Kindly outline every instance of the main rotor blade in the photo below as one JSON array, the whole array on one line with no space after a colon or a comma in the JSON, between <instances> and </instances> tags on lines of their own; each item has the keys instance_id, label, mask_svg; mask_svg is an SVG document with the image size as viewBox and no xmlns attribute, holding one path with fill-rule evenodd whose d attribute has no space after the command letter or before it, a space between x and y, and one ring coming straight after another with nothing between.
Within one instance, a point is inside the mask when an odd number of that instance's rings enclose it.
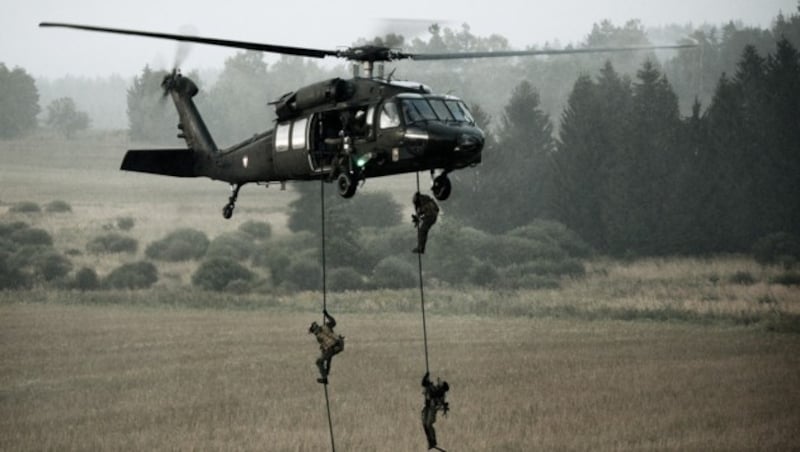
<instances>
[{"instance_id":1,"label":"main rotor blade","mask_svg":"<svg viewBox=\"0 0 800 452\"><path fill-rule=\"evenodd\" d=\"M43 22L38 25L41 27L52 27L69 28L90 31L103 32L119 34L140 36L172 40L186 42L192 42L213 45L260 51L293 55L317 58L323 58L327 56L337 56L337 51L325 50L297 47L274 45L240 41L173 34L123 29L74 24L47 22Z\"/></svg>"},{"instance_id":2,"label":"main rotor blade","mask_svg":"<svg viewBox=\"0 0 800 452\"><path fill-rule=\"evenodd\" d=\"M681 49L698 47L694 44L676 45L640 46L604 47L599 48L557 49L530 50L508 51L461 52L459 53L427 53L421 54L405 53L401 52L396 57L397 59L406 58L417 61L432 60L441 60L506 57L548 55L583 54L615 52L624 52L648 50L669 49Z\"/></svg>"}]
</instances>

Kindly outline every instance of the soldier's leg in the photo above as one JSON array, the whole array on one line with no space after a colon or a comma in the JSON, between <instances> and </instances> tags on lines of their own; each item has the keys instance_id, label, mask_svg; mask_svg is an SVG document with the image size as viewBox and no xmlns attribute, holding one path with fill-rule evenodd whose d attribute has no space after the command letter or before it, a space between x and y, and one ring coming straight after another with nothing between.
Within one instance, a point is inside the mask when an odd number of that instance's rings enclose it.
<instances>
[{"instance_id":1,"label":"soldier's leg","mask_svg":"<svg viewBox=\"0 0 800 452\"><path fill-rule=\"evenodd\" d=\"M436 414L435 409L430 408L423 408L422 413L422 422L429 448L433 448L437 446L436 438L436 434L433 425L435 421L435 416Z\"/></svg>"},{"instance_id":2,"label":"soldier's leg","mask_svg":"<svg viewBox=\"0 0 800 452\"><path fill-rule=\"evenodd\" d=\"M323 378L327 377L327 373L325 365L325 360L324 356L325 355L321 356L316 360L316 364L319 370L320 374Z\"/></svg>"},{"instance_id":3,"label":"soldier's leg","mask_svg":"<svg viewBox=\"0 0 800 452\"><path fill-rule=\"evenodd\" d=\"M430 226L426 221L422 221L418 229L418 245L417 250L418 248L419 253L424 253L427 240L428 233Z\"/></svg>"}]
</instances>

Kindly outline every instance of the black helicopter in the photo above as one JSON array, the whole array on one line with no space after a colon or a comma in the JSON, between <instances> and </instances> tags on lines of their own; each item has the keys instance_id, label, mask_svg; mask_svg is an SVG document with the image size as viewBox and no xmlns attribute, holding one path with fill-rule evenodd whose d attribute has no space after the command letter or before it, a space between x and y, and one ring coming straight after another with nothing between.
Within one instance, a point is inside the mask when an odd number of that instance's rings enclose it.
<instances>
[{"instance_id":1,"label":"black helicopter","mask_svg":"<svg viewBox=\"0 0 800 452\"><path fill-rule=\"evenodd\" d=\"M175 70L162 81L163 93L172 97L179 115L178 136L186 141L187 149L130 150L126 153L120 169L180 177L205 177L230 183L232 192L222 214L227 219L232 216L240 188L247 183L262 183L320 179L336 183L340 195L348 199L355 194L358 183L365 178L429 170L432 177L432 192L438 200L446 200L451 193L450 171L480 164L485 134L476 124L465 103L455 96L435 94L429 87L419 83L394 81L373 74L376 64L404 59L419 61L587 53L686 48L694 45L615 47L585 49L537 50L425 54L404 52L386 47L367 45L338 50L322 50L182 35L62 23L42 22L39 27L57 27L149 37L316 58L334 57L347 59L361 65L363 73L350 79L336 78L319 82L286 94L274 102L277 120L273 128L226 149L218 149L192 99L199 92L195 83Z\"/></svg>"}]
</instances>

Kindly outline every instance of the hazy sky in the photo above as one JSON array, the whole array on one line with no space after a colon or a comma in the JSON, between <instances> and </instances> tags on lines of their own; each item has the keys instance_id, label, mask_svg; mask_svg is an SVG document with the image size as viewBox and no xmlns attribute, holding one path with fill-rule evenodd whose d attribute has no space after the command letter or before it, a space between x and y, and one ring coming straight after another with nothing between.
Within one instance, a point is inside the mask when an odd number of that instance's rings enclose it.
<instances>
[{"instance_id":1,"label":"hazy sky","mask_svg":"<svg viewBox=\"0 0 800 452\"><path fill-rule=\"evenodd\" d=\"M69 22L175 33L192 28L197 35L267 43L330 49L347 46L358 38L382 34L380 19L393 18L446 20L451 28L467 22L475 35L484 36L496 33L507 37L516 49L558 39L562 44L581 41L595 23L607 18L619 26L631 18L640 19L646 27L674 23L699 25L707 22L716 25L739 19L746 25L768 27L778 12L792 13L797 10L797 0L557 0L545 2L536 0L447 0L359 1L304 0L270 1L232 0L213 2L174 0L133 0L121 2L113 0L4 0L0 22L0 61L11 67L20 66L34 76L55 77L66 75L105 76L116 73L125 76L136 75L146 63L161 69L171 67L177 44L161 40L38 27L40 21ZM194 45L183 65L183 69L221 67L225 58L236 50Z\"/></svg>"}]
</instances>

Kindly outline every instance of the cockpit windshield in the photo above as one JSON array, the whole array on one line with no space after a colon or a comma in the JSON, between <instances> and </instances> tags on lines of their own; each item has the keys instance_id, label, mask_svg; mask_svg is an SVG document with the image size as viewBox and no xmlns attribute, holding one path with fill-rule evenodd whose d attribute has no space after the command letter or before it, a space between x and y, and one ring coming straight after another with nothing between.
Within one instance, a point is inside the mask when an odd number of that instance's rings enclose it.
<instances>
[{"instance_id":1,"label":"cockpit windshield","mask_svg":"<svg viewBox=\"0 0 800 452\"><path fill-rule=\"evenodd\" d=\"M449 98L425 97L401 98L401 108L406 124L411 124L423 121L434 121L466 123L474 126L474 120L466 106L463 102L457 99Z\"/></svg>"}]
</instances>

